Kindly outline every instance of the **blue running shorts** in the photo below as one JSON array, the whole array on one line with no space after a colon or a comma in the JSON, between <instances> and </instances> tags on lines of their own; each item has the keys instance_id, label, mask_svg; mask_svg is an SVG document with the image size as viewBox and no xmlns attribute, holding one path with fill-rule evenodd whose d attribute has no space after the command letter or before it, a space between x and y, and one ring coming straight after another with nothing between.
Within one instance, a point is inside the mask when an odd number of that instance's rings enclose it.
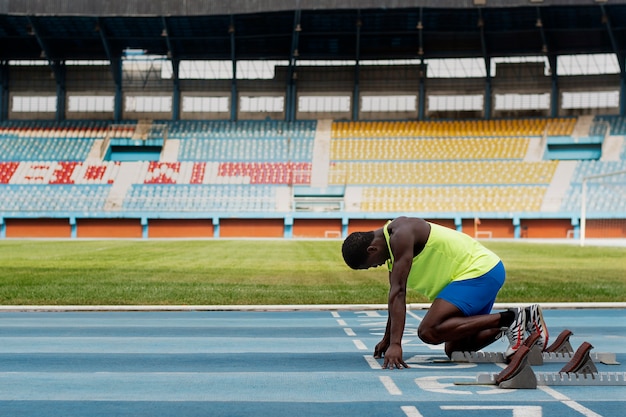
<instances>
[{"instance_id":1,"label":"blue running shorts","mask_svg":"<svg viewBox=\"0 0 626 417\"><path fill-rule=\"evenodd\" d=\"M505 280L505 269L501 260L497 265L484 275L476 278L458 281L454 281L447 285L436 297L449 302L457 307L467 316L490 314L497 295Z\"/></svg>"}]
</instances>

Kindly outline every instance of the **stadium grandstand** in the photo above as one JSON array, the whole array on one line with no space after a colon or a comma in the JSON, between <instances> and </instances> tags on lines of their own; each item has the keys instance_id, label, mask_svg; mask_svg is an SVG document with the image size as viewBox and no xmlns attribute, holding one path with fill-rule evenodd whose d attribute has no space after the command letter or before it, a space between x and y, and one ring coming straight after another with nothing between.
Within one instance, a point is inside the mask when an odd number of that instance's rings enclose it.
<instances>
[{"instance_id":1,"label":"stadium grandstand","mask_svg":"<svg viewBox=\"0 0 626 417\"><path fill-rule=\"evenodd\" d=\"M233 1L227 2L110 0L106 2L75 2L67 0L0 1L0 238L204 238L237 237L340 238L355 230L368 230L397 215L416 215L482 238L626 238L626 0L493 0Z\"/></svg>"}]
</instances>

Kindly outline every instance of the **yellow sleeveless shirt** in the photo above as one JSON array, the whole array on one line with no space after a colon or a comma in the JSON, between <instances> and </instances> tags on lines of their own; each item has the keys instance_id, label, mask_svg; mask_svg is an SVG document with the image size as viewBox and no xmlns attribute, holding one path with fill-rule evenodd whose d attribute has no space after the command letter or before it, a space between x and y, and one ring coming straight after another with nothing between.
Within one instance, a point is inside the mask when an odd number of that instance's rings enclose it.
<instances>
[{"instance_id":1,"label":"yellow sleeveless shirt","mask_svg":"<svg viewBox=\"0 0 626 417\"><path fill-rule=\"evenodd\" d=\"M487 273L500 262L499 257L494 253L466 234L436 224L430 223L431 228L429 237L424 248L413 260L412 267L408 276L407 287L414 289L428 297L432 302L442 289L451 282L476 278ZM388 222L383 229L390 255L387 265L390 272L392 271L394 259L389 242Z\"/></svg>"}]
</instances>

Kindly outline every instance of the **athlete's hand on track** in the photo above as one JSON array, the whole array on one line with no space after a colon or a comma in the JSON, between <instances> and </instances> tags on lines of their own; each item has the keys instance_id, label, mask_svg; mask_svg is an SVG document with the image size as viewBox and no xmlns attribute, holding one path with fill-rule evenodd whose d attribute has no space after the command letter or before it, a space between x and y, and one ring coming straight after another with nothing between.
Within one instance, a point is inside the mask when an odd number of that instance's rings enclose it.
<instances>
[{"instance_id":1,"label":"athlete's hand on track","mask_svg":"<svg viewBox=\"0 0 626 417\"><path fill-rule=\"evenodd\" d=\"M385 353L389 347L390 344L388 340L384 339L383 338L376 346L374 352L374 358L378 359L382 358Z\"/></svg>"},{"instance_id":2,"label":"athlete's hand on track","mask_svg":"<svg viewBox=\"0 0 626 417\"><path fill-rule=\"evenodd\" d=\"M402 348L400 344L395 343L390 345L384 355L383 369L396 369L409 368L409 366L403 361L402 356Z\"/></svg>"}]
</instances>

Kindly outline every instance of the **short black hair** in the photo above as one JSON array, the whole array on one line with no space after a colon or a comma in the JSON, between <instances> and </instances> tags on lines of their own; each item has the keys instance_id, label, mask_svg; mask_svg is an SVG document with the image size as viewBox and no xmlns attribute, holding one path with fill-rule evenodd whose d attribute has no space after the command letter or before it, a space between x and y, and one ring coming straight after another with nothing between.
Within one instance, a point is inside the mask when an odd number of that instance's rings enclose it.
<instances>
[{"instance_id":1,"label":"short black hair","mask_svg":"<svg viewBox=\"0 0 626 417\"><path fill-rule=\"evenodd\" d=\"M359 269L360 266L364 264L368 256L367 248L370 246L374 238L374 234L373 230L368 232L355 232L349 235L344 241L342 247L342 253L344 260L349 267L353 269Z\"/></svg>"}]
</instances>

